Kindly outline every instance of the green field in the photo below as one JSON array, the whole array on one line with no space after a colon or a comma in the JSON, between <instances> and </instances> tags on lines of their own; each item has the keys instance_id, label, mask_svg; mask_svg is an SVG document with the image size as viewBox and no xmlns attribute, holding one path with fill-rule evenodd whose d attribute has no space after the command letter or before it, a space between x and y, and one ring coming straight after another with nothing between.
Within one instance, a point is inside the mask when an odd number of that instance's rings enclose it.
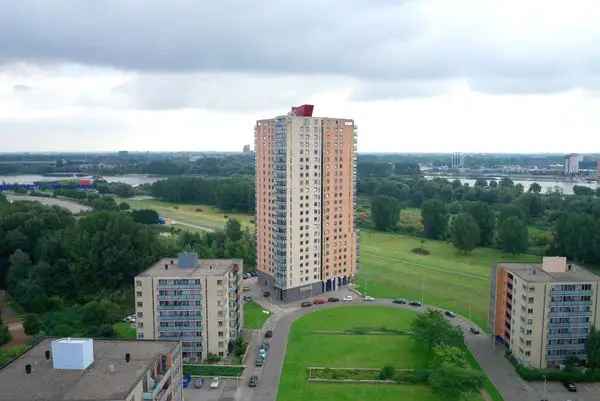
<instances>
[{"instance_id":1,"label":"green field","mask_svg":"<svg viewBox=\"0 0 600 401\"><path fill-rule=\"evenodd\" d=\"M121 339L136 339L136 329L129 323L124 322L121 322L113 324L113 330L114 330L117 337Z\"/></svg>"},{"instance_id":2,"label":"green field","mask_svg":"<svg viewBox=\"0 0 600 401\"><path fill-rule=\"evenodd\" d=\"M308 400L331 401L358 401L367 400L390 401L404 400L419 401L443 401L426 385L390 385L311 383L307 382L307 367L381 368L387 364L398 368L427 368L428 358L414 343L412 337L404 335L363 335L319 334L314 332L328 330L345 330L358 327L380 328L384 326L389 329L407 330L416 313L412 311L386 307L364 306L348 306L314 312L294 322L289 335L287 350L278 395L278 401L301 401ZM478 394L472 400L481 400Z\"/></svg>"},{"instance_id":3,"label":"green field","mask_svg":"<svg viewBox=\"0 0 600 401\"><path fill-rule=\"evenodd\" d=\"M117 198L117 203L126 202L134 209L152 209L156 211L163 217L189 224L196 227L174 224L182 228L194 231L211 231L223 229L228 218L235 218L245 227L253 229L254 225L252 222L254 216L242 213L234 213L224 212L212 206L197 204L188 204L164 202L154 199L132 199Z\"/></svg>"},{"instance_id":4,"label":"green field","mask_svg":"<svg viewBox=\"0 0 600 401\"><path fill-rule=\"evenodd\" d=\"M485 329L487 328L487 317L490 295L490 275L492 266L499 261L538 261L539 257L531 255L511 255L492 248L478 248L466 255L458 252L451 244L441 241L426 240L424 247L431 253L425 256L416 254L410 251L420 246L421 239L410 236L366 230L361 232L360 255L360 269L358 275L359 288L372 296L388 298L401 297L422 300L427 304L439 306L455 311L472 320Z\"/></svg>"},{"instance_id":5,"label":"green field","mask_svg":"<svg viewBox=\"0 0 600 401\"><path fill-rule=\"evenodd\" d=\"M259 305L253 301L244 304L244 328L249 329L261 329L267 319L271 315L263 312L264 309Z\"/></svg>"}]
</instances>

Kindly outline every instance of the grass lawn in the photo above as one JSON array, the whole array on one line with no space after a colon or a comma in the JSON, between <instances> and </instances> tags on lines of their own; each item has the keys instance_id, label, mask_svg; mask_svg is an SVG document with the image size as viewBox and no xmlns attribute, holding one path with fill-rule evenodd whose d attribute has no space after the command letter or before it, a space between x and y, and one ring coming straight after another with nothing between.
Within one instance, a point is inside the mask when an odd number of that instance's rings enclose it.
<instances>
[{"instance_id":1,"label":"grass lawn","mask_svg":"<svg viewBox=\"0 0 600 401\"><path fill-rule=\"evenodd\" d=\"M492 266L498 261L538 261L539 257L531 255L511 255L492 248L478 248L469 254L461 254L451 244L441 241L426 240L424 247L431 253L425 256L416 254L410 251L420 246L420 238L404 235L363 230L361 234L360 252L360 269L358 275L358 286L371 296L388 298L401 297L420 300L422 294L425 303L450 309L470 318L486 330L490 291L490 275Z\"/></svg>"},{"instance_id":2,"label":"grass lawn","mask_svg":"<svg viewBox=\"0 0 600 401\"><path fill-rule=\"evenodd\" d=\"M312 383L307 382L307 367L311 366L315 367L382 368L385 364L400 368L426 368L428 361L427 356L417 347L410 336L352 335L319 334L315 331L336 330L346 330L356 327L368 327L379 328L383 326L390 329L407 330L416 312L387 307L365 306L348 306L314 312L296 321L291 328L278 395L278 401L301 401L308 400L331 401L358 401L367 400L390 401L404 400L419 401L443 401L426 385L387 385ZM478 395L471 400L482 400Z\"/></svg>"},{"instance_id":3,"label":"grass lawn","mask_svg":"<svg viewBox=\"0 0 600 401\"><path fill-rule=\"evenodd\" d=\"M270 314L263 313L263 308L259 305L253 301L244 304L244 328L249 329L261 329L265 321L269 318Z\"/></svg>"},{"instance_id":4,"label":"grass lawn","mask_svg":"<svg viewBox=\"0 0 600 401\"><path fill-rule=\"evenodd\" d=\"M131 326L131 324L123 322L120 322L113 324L113 329L115 332L118 338L123 339L136 339L136 330L135 328Z\"/></svg>"},{"instance_id":5,"label":"grass lawn","mask_svg":"<svg viewBox=\"0 0 600 401\"><path fill-rule=\"evenodd\" d=\"M242 213L232 213L224 212L212 206L196 204L184 204L165 202L154 199L135 199L116 198L117 203L124 202L128 203L132 209L152 209L158 212L161 216L198 227L193 227L175 224L180 228L195 231L204 229L210 231L223 229L227 220L226 216L237 219L242 225L242 227L248 227L253 230L254 225L251 221L255 216Z\"/></svg>"}]
</instances>

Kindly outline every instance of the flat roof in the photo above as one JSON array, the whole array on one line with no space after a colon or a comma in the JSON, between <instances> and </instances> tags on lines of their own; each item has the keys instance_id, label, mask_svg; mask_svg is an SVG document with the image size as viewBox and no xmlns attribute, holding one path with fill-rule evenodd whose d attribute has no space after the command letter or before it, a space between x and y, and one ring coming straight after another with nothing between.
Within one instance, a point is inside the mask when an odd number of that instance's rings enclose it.
<instances>
[{"instance_id":1,"label":"flat roof","mask_svg":"<svg viewBox=\"0 0 600 401\"><path fill-rule=\"evenodd\" d=\"M93 340L94 361L87 369L79 370L53 369L52 360L46 360L45 351L51 349L51 341L55 339L48 338L43 340L21 356L0 370L0 400L13 401L103 401L124 400L151 366L159 357L175 350L179 343L175 341L133 340ZM29 363L32 367L31 374L26 374L25 367ZM131 354L130 362L125 361L125 353Z\"/></svg>"},{"instance_id":2,"label":"flat roof","mask_svg":"<svg viewBox=\"0 0 600 401\"><path fill-rule=\"evenodd\" d=\"M198 266L190 268L183 268L178 265L178 258L163 258L157 262L144 272L140 273L137 277L197 277L205 275L223 275L230 271L237 264L241 270L243 263L243 259L198 259ZM169 269L164 269L166 264Z\"/></svg>"},{"instance_id":3,"label":"flat roof","mask_svg":"<svg viewBox=\"0 0 600 401\"><path fill-rule=\"evenodd\" d=\"M499 263L498 266L503 267L507 270L525 281L536 282L587 282L600 281L600 276L599 276L580 266L572 263L569 263L571 270L566 272L549 272L542 269L542 263Z\"/></svg>"}]
</instances>

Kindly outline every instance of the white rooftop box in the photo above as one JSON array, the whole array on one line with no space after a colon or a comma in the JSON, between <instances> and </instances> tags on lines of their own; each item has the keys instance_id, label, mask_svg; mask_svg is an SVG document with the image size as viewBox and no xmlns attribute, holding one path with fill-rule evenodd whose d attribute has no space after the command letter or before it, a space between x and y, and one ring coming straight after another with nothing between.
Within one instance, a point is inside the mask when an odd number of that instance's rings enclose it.
<instances>
[{"instance_id":1,"label":"white rooftop box","mask_svg":"<svg viewBox=\"0 0 600 401\"><path fill-rule=\"evenodd\" d=\"M93 363L94 359L93 346L93 339L71 338L62 338L64 339L53 340L51 346L53 366L54 369L64 369L83 370Z\"/></svg>"}]
</instances>

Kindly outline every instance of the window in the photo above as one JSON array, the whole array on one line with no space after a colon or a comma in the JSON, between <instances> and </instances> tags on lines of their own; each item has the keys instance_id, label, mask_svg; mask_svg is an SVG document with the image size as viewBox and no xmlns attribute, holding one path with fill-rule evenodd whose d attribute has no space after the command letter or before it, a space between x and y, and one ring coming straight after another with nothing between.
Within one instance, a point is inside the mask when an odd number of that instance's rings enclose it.
<instances>
[{"instance_id":1,"label":"window","mask_svg":"<svg viewBox=\"0 0 600 401\"><path fill-rule=\"evenodd\" d=\"M140 287L142 286L142 282L140 280L136 280L136 286Z\"/></svg>"},{"instance_id":2,"label":"window","mask_svg":"<svg viewBox=\"0 0 600 401\"><path fill-rule=\"evenodd\" d=\"M137 302L137 306L139 307L143 307L143 302Z\"/></svg>"},{"instance_id":3,"label":"window","mask_svg":"<svg viewBox=\"0 0 600 401\"><path fill-rule=\"evenodd\" d=\"M138 297L142 297L142 292L141 291L137 291L136 294Z\"/></svg>"}]
</instances>

